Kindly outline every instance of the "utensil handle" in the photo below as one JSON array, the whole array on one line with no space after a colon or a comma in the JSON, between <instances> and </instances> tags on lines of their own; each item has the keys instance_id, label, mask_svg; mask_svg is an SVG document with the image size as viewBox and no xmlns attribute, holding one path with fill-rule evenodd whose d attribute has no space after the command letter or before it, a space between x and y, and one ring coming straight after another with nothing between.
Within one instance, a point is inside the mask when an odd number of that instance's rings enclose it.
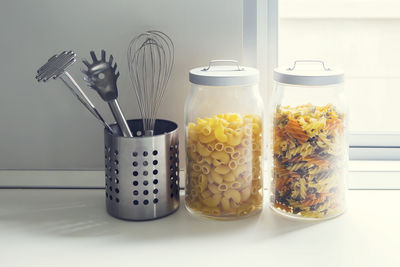
<instances>
[{"instance_id":1,"label":"utensil handle","mask_svg":"<svg viewBox=\"0 0 400 267\"><path fill-rule=\"evenodd\" d=\"M118 99L115 99L108 102L108 103L115 119L118 125L119 126L124 137L133 137L126 120L124 116L117 100Z\"/></svg>"},{"instance_id":2,"label":"utensil handle","mask_svg":"<svg viewBox=\"0 0 400 267\"><path fill-rule=\"evenodd\" d=\"M112 133L114 134L114 131L112 129L105 121L98 111L90 100L80 87L73 78L66 70L63 74L67 77L82 96L82 97L76 92L62 76L58 76L62 81L72 93L84 106L87 110L99 120L101 121L104 126L105 127Z\"/></svg>"}]
</instances>

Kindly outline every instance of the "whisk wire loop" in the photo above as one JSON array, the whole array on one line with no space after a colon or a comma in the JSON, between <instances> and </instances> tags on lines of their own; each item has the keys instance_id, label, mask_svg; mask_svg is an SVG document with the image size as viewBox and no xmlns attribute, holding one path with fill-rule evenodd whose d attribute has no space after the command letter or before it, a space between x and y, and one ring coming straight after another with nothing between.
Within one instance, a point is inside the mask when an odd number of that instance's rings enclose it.
<instances>
[{"instance_id":1,"label":"whisk wire loop","mask_svg":"<svg viewBox=\"0 0 400 267\"><path fill-rule=\"evenodd\" d=\"M132 83L137 99L146 135L150 134L154 131L155 123L160 106L163 100L174 62L174 46L172 40L165 34L159 31L148 31L133 38L129 45L127 54L128 66Z\"/></svg>"}]
</instances>

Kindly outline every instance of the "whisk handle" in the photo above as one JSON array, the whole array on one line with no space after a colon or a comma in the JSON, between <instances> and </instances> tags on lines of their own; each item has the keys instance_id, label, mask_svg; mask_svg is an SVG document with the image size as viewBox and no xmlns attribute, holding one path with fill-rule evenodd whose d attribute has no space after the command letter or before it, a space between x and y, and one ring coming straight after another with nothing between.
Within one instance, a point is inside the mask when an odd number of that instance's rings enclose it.
<instances>
[{"instance_id":1,"label":"whisk handle","mask_svg":"<svg viewBox=\"0 0 400 267\"><path fill-rule=\"evenodd\" d=\"M115 99L108 102L108 103L115 119L118 125L119 126L123 136L126 137L133 137L126 120L124 116L117 100Z\"/></svg>"}]
</instances>

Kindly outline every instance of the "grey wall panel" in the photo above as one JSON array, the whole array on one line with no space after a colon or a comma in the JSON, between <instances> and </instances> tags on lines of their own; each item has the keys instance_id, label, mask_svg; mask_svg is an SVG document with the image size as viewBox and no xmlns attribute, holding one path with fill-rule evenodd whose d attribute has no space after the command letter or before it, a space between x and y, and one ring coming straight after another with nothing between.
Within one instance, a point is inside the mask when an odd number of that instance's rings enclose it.
<instances>
[{"instance_id":1,"label":"grey wall panel","mask_svg":"<svg viewBox=\"0 0 400 267\"><path fill-rule=\"evenodd\" d=\"M44 84L38 84L34 78L35 72L50 56L63 50L73 49L80 57L87 57L91 49L99 50L103 48L114 55L119 65L121 76L118 83L120 91L120 103L128 119L138 117L138 112L135 95L130 86L126 60L126 49L131 38L142 31L150 29L158 29L170 35L176 44L176 61L165 100L160 111L160 117L177 121L181 127L181 137L183 137L183 104L188 92L188 70L193 67L206 64L209 59L224 58L241 59L242 31L242 0L205 0L201 1L191 0L156 0L152 1L126 0L102 1L20 0L16 1L8 0L2 2L0 10L0 75L1 79L0 88L0 169L101 169L103 164L103 142L102 127L72 96L60 81L50 81ZM77 62L70 69L72 74L79 82L108 121L112 120L108 107L104 105L95 93L86 88L79 71L83 64Z\"/></svg>"}]
</instances>

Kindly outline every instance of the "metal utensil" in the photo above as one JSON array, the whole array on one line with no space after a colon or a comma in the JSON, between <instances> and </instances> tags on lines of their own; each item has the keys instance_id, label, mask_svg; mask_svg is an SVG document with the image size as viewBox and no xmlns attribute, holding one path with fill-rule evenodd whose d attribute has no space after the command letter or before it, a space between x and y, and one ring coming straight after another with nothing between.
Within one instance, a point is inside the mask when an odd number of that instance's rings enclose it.
<instances>
[{"instance_id":1,"label":"metal utensil","mask_svg":"<svg viewBox=\"0 0 400 267\"><path fill-rule=\"evenodd\" d=\"M101 52L101 59L98 60L93 50L90 52L93 62L91 65L87 60L83 60L83 63L87 66L88 70L81 70L86 75L85 79L88 83L90 88L95 89L102 99L108 103L115 119L124 137L133 137L126 120L122 112L117 99L118 97L117 80L119 76L119 72L116 73L117 64L115 63L112 67L113 57L111 54L107 63L106 58L106 53L103 49Z\"/></svg>"},{"instance_id":2,"label":"metal utensil","mask_svg":"<svg viewBox=\"0 0 400 267\"><path fill-rule=\"evenodd\" d=\"M66 70L70 66L76 61L76 54L72 51L64 51L57 55L57 54L51 57L46 64L45 64L37 70L37 74L35 77L39 83L41 81L46 82L51 78L55 79L60 78L64 84L68 87L71 92L96 118L101 121L104 126L112 133L114 133L112 129L105 121L93 104L74 79ZM76 92L73 88L62 75L69 79L78 92Z\"/></svg>"},{"instance_id":3,"label":"metal utensil","mask_svg":"<svg viewBox=\"0 0 400 267\"><path fill-rule=\"evenodd\" d=\"M163 100L167 85L171 72L174 61L174 46L172 40L165 34L159 31L148 31L133 38L129 45L127 54L128 66L133 87L136 94L139 107L143 121L144 128L146 137L153 135L157 115L160 105Z\"/></svg>"}]
</instances>

